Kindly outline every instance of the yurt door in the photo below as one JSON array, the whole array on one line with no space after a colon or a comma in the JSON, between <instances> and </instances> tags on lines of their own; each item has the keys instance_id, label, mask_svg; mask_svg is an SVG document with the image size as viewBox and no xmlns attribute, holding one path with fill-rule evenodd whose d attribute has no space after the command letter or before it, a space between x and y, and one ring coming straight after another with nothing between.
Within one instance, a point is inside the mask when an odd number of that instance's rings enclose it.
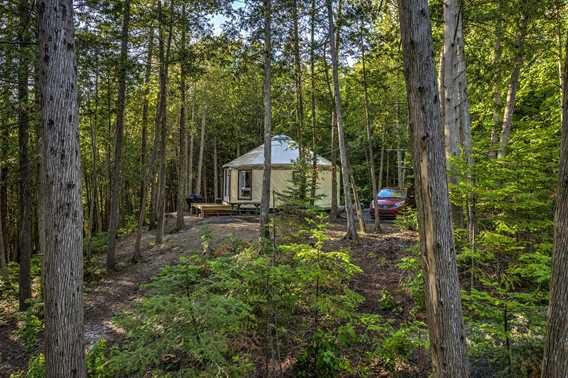
<instances>
[{"instance_id":1,"label":"yurt door","mask_svg":"<svg viewBox=\"0 0 568 378\"><path fill-rule=\"evenodd\" d=\"M227 203L230 203L230 190L231 184L230 180L231 176L231 173L229 169L225 169L224 172L224 176L223 197L223 201Z\"/></svg>"}]
</instances>

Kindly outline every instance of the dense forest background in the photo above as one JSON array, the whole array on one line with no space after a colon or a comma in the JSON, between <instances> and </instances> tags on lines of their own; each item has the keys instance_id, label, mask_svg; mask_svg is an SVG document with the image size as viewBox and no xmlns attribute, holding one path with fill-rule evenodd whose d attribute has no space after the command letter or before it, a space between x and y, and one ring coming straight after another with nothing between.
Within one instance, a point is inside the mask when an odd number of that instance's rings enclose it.
<instances>
[{"instance_id":1,"label":"dense forest background","mask_svg":"<svg viewBox=\"0 0 568 378\"><path fill-rule=\"evenodd\" d=\"M209 203L222 197L222 165L264 142L264 15L260 1L192 0L136 1L85 1L74 3L82 188L81 190L86 280L98 280L117 265L113 259L116 239L147 227L161 229L163 213L174 213L185 205L179 194L201 193ZM446 136L450 196L470 360L478 376L538 376L543 347L553 251L554 208L559 162L568 8L563 0L467 0L459 2L460 23L462 23L471 129L462 127ZM330 53L328 6L332 7L337 27L339 82L347 151L353 174L354 188L364 208L373 200L373 176L378 187L412 187L415 176L398 6L396 0L286 0L272 3L272 135L288 134L302 146L340 165L340 151L336 137L333 56ZM21 336L34 338L34 320L41 331L41 260L44 244L40 147L38 35L35 4L27 0L0 0L0 325L9 322L19 298ZM416 350L425 350L424 289L416 249L410 249L400 268L406 272L404 284L413 299L413 314L388 322L388 328L376 329L377 344L388 345L374 350L390 375L405 364L417 364ZM202 352L192 363L212 375L215 364L221 364L229 376L252 374L245 363L231 371L231 353L226 350L235 346L211 346L220 350ZM441 0L429 1L435 58L441 83L444 71L441 58L447 38L444 37L444 2ZM342 356L343 347L352 358L353 350L333 338L368 325L363 318L351 329L329 327L323 335L308 332L314 341L306 349L334 345L332 356ZM189 261L170 269L171 281L161 276L154 284L155 299L182 282L194 282L204 272L194 271ZM114 375L132 373L145 352L142 348L115 356ZM330 293L354 299L340 289L352 266L329 267ZM319 374L374 374L372 368L335 361ZM231 307L235 319L213 319L203 327L239 333L237 307ZM212 279L227 279L223 270L232 271L229 261L222 266L207 261ZM396 222L398 226L416 231L416 213L408 212ZM330 298L321 319L342 308ZM284 313L293 306L280 297L281 302L270 304ZM377 300L398 312L387 293ZM228 303L198 310L224 312ZM299 359L305 366L320 366L308 357ZM133 261L144 259L139 244ZM275 278L290 283L289 271ZM220 288L200 287L201 295ZM196 277L184 278L180 266ZM308 226L314 240L322 236ZM336 323L350 323L348 314ZM105 263L96 258L108 252ZM241 284L255 287L254 279ZM379 321L373 327L387 327Z\"/></svg>"}]
</instances>

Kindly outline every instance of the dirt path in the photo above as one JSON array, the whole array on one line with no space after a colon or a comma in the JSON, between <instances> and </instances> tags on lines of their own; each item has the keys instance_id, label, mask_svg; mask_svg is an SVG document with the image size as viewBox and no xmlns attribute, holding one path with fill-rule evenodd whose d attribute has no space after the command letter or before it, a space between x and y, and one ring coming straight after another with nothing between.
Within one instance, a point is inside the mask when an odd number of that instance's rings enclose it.
<instances>
[{"instance_id":1,"label":"dirt path","mask_svg":"<svg viewBox=\"0 0 568 378\"><path fill-rule=\"evenodd\" d=\"M112 341L119 337L121 330L113 326L112 321L113 316L131 307L143 294L142 285L147 282L160 271L162 267L176 263L180 256L194 253L200 249L200 234L206 227L213 238L209 244L213 248L232 235L244 240L251 240L257 237L258 224L256 218L244 217L213 217L205 219L186 217L187 228L181 232L167 234L161 246L153 246L154 235L150 232L144 232L142 242L143 262L134 265L129 262L133 252L135 236L130 235L120 240L117 247L118 271L105 275L102 279L85 285L85 342L88 347L102 338ZM13 372L24 368L29 358L28 354L15 338L16 321L13 317L4 323L0 323L0 377L8 377ZM168 220L168 230L172 229L176 219L170 216ZM102 267L104 256L98 256L98 262Z\"/></svg>"},{"instance_id":2,"label":"dirt path","mask_svg":"<svg viewBox=\"0 0 568 378\"><path fill-rule=\"evenodd\" d=\"M361 274L357 275L353 283L353 289L365 297L365 301L360 306L360 312L379 314L385 316L392 316L391 311L380 307L379 298L381 292L388 291L393 298L394 302L400 305L402 312L397 318L406 318L413 304L412 300L407 292L401 289L401 282L407 273L401 270L398 265L402 258L409 256L408 248L412 246L418 241L416 232L401 231L395 226L388 224L382 224L383 233L362 235L356 245L341 239L344 231L342 227L336 227L330 232L332 239L326 248L332 249L345 248L350 249L353 260L363 271Z\"/></svg>"}]
</instances>

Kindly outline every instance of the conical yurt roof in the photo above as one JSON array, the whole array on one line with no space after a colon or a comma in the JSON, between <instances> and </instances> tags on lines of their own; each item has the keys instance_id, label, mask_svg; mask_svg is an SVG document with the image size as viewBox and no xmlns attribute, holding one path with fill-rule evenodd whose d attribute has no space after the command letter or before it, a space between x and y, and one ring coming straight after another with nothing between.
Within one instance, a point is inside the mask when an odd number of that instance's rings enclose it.
<instances>
[{"instance_id":1,"label":"conical yurt roof","mask_svg":"<svg viewBox=\"0 0 568 378\"><path fill-rule=\"evenodd\" d=\"M293 140L289 137L285 135L277 135L272 137L271 149L272 165L275 166L290 166L299 160L299 148L298 143ZM262 166L264 165L264 144L263 144L250 151L230 162L224 165L224 167L235 168ZM317 158L317 162L318 166L330 166L332 165L330 161L318 155ZM312 151L306 151L311 160Z\"/></svg>"}]
</instances>

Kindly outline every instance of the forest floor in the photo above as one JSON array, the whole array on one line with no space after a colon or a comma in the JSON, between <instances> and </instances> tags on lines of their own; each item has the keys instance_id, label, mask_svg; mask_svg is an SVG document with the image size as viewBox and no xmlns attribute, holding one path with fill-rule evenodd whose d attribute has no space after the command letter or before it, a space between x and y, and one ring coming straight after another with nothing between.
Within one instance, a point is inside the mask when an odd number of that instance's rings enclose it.
<instances>
[{"instance_id":1,"label":"forest floor","mask_svg":"<svg viewBox=\"0 0 568 378\"><path fill-rule=\"evenodd\" d=\"M206 218L186 217L186 230L174 233L175 215L167 218L170 232L166 236L161 246L155 246L153 232L143 233L142 246L144 261L137 264L131 264L130 260L134 247L135 235L128 235L120 239L117 250L118 270L85 284L85 342L89 346L103 338L111 343L119 341L121 337L121 330L113 325L112 320L113 316L129 308L144 295L143 284L148 282L166 265L175 264L181 256L196 253L200 250L202 230L207 229L212 237L209 248L214 249L229 238L234 237L247 241L255 239L258 235L258 226L257 219L253 217L236 217L230 216ZM360 308L361 312L374 313L402 320L408 318L413 303L407 291L400 286L405 274L397 265L401 258L408 255L407 248L416 243L417 233L398 230L394 225L383 225L384 233L378 235L368 234L363 236L357 244L341 239L346 229L343 225L333 224L329 230L329 240L325 249L350 249L355 263L363 269L363 273L357 276L353 283L353 289L366 297ZM10 373L25 368L30 354L18 340L16 333L18 320L14 306L0 306L0 313L0 367L0 377L9 377ZM380 308L378 299L381 292L387 290L398 305L397 314L388 313ZM100 263L103 267L104 256L99 254Z\"/></svg>"}]
</instances>

